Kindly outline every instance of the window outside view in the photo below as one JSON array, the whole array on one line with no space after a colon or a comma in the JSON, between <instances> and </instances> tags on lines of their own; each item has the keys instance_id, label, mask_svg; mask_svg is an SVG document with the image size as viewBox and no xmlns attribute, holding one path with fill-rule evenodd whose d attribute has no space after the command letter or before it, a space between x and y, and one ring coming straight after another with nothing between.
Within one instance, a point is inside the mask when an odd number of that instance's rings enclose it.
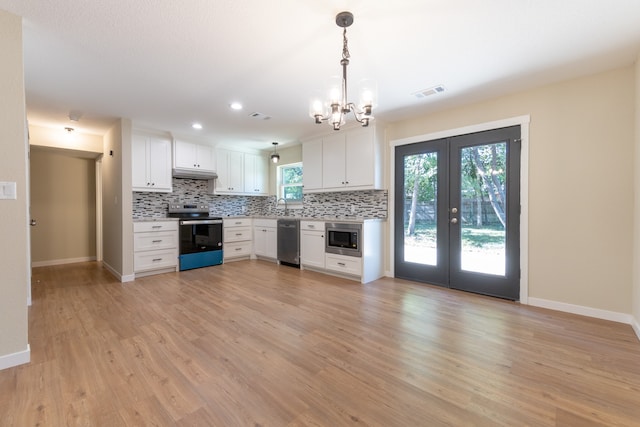
<instances>
[{"instance_id":1,"label":"window outside view","mask_svg":"<svg viewBox=\"0 0 640 427\"><path fill-rule=\"evenodd\" d=\"M278 166L278 175L280 184L279 187L279 197L286 198L287 202L293 204L298 203L302 203L303 195L303 168L302 163L295 163L286 165Z\"/></svg>"},{"instance_id":2,"label":"window outside view","mask_svg":"<svg viewBox=\"0 0 640 427\"><path fill-rule=\"evenodd\" d=\"M461 195L460 216L461 238L461 269L465 270L504 276L505 272L506 180L506 142L462 148L461 153ZM438 161L437 153L424 153L405 157L405 245L405 261L437 266L437 227Z\"/></svg>"}]
</instances>

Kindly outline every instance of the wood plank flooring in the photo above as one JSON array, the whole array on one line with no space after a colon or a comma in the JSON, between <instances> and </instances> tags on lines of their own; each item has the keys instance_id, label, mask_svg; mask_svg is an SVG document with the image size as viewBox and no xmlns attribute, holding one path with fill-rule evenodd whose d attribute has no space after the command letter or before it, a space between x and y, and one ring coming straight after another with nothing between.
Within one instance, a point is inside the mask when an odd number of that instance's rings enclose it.
<instances>
[{"instance_id":1,"label":"wood plank flooring","mask_svg":"<svg viewBox=\"0 0 640 427\"><path fill-rule=\"evenodd\" d=\"M242 261L204 269L146 277L127 284L118 283L96 262L34 269L33 302L29 315L32 363L0 371L0 425L5 426L560 426L640 426L640 344L630 326L531 307L510 302L393 279L381 279L368 285L259 261Z\"/></svg>"}]
</instances>

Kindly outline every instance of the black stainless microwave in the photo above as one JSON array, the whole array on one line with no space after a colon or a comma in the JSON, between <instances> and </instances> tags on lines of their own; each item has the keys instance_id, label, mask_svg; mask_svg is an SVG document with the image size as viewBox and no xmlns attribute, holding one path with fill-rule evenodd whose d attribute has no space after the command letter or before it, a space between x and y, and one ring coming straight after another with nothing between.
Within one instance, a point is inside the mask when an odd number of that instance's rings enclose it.
<instances>
[{"instance_id":1,"label":"black stainless microwave","mask_svg":"<svg viewBox=\"0 0 640 427\"><path fill-rule=\"evenodd\" d=\"M362 224L356 223L325 223L325 252L358 257L362 257Z\"/></svg>"}]
</instances>

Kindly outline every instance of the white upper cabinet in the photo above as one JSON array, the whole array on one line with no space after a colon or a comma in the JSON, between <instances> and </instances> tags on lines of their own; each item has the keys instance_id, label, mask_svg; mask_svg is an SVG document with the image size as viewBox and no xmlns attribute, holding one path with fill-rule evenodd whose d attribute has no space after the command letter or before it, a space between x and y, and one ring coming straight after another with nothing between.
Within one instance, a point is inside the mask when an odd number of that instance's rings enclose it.
<instances>
[{"instance_id":1,"label":"white upper cabinet","mask_svg":"<svg viewBox=\"0 0 640 427\"><path fill-rule=\"evenodd\" d=\"M306 192L318 190L322 190L323 180L323 172L322 168L323 164L322 158L323 148L323 139L315 139L304 143L302 152L303 162L303 190Z\"/></svg>"},{"instance_id":2,"label":"white upper cabinet","mask_svg":"<svg viewBox=\"0 0 640 427\"><path fill-rule=\"evenodd\" d=\"M244 193L244 153L218 148L215 152L216 164L218 177L215 181L215 194L240 194Z\"/></svg>"},{"instance_id":3,"label":"white upper cabinet","mask_svg":"<svg viewBox=\"0 0 640 427\"><path fill-rule=\"evenodd\" d=\"M244 153L244 193L251 195L267 195L268 191L267 187L268 183L268 178L267 173L268 169L266 156L257 154Z\"/></svg>"},{"instance_id":4,"label":"white upper cabinet","mask_svg":"<svg viewBox=\"0 0 640 427\"><path fill-rule=\"evenodd\" d=\"M335 132L322 138L320 147L319 140L308 141L303 144L304 191L311 192L383 189L383 172L382 145L374 126L365 128L357 128Z\"/></svg>"},{"instance_id":5,"label":"white upper cabinet","mask_svg":"<svg viewBox=\"0 0 640 427\"><path fill-rule=\"evenodd\" d=\"M166 138L136 134L132 136L132 191L164 192L172 192L171 160L171 140Z\"/></svg>"},{"instance_id":6,"label":"white upper cabinet","mask_svg":"<svg viewBox=\"0 0 640 427\"><path fill-rule=\"evenodd\" d=\"M173 164L174 168L190 170L196 170L204 172L215 172L216 166L214 159L214 151L213 147L195 144L188 142L178 140L174 140L174 151Z\"/></svg>"}]
</instances>

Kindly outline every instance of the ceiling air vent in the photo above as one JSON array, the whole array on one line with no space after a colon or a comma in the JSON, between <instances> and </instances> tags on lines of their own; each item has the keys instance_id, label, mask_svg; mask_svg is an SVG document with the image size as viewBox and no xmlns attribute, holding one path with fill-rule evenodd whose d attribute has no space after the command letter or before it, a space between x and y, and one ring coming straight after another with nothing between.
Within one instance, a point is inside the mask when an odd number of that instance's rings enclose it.
<instances>
[{"instance_id":1,"label":"ceiling air vent","mask_svg":"<svg viewBox=\"0 0 640 427\"><path fill-rule=\"evenodd\" d=\"M431 95L433 95L444 92L446 88L442 85L438 85L433 87L422 90L412 93L412 95L419 99L421 99Z\"/></svg>"},{"instance_id":2,"label":"ceiling air vent","mask_svg":"<svg viewBox=\"0 0 640 427\"><path fill-rule=\"evenodd\" d=\"M254 112L249 114L250 117L253 118L261 120L267 120L271 119L271 117L262 113L256 112Z\"/></svg>"}]
</instances>

